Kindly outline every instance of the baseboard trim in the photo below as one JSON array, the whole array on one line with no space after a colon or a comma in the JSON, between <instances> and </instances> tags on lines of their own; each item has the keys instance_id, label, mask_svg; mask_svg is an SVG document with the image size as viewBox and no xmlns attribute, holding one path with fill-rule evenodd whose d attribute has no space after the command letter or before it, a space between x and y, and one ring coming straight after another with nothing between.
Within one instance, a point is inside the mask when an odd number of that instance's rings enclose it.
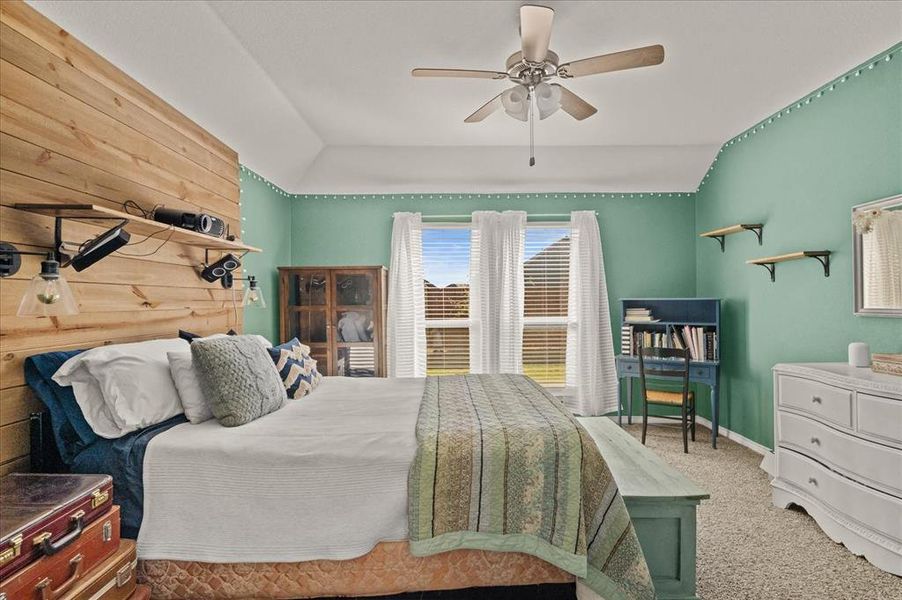
<instances>
[{"instance_id":1,"label":"baseboard trim","mask_svg":"<svg viewBox=\"0 0 902 600\"><path fill-rule=\"evenodd\" d=\"M773 477L774 475L774 455L771 449L742 435L721 426L719 428L719 436L721 436L750 449L763 457L759 467ZM673 424L678 423L671 419L665 419L653 416L648 419L649 424ZM704 426L710 430L712 425L710 420L700 416L696 417L697 424ZM633 423L643 423L643 417L641 416L632 416ZM622 420L626 421L625 415Z\"/></svg>"}]
</instances>

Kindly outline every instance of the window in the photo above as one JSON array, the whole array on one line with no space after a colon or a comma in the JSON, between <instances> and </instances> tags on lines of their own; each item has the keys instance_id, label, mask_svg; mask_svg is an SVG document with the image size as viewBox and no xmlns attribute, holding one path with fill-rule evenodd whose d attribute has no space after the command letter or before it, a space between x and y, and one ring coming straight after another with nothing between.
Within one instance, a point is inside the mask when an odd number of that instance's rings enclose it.
<instances>
[{"instance_id":1,"label":"window","mask_svg":"<svg viewBox=\"0 0 902 600\"><path fill-rule=\"evenodd\" d=\"M545 386L564 386L567 326L570 239L568 227L529 224L526 230L524 249L524 306L523 369L524 373Z\"/></svg>"},{"instance_id":2,"label":"window","mask_svg":"<svg viewBox=\"0 0 902 600\"><path fill-rule=\"evenodd\" d=\"M423 227L422 235L427 349L427 375L461 374L469 372L469 276L470 230L467 226L444 225L440 227Z\"/></svg>"},{"instance_id":3,"label":"window","mask_svg":"<svg viewBox=\"0 0 902 600\"><path fill-rule=\"evenodd\" d=\"M545 386L564 386L565 372L569 262L569 229L568 225L530 223L526 230L524 248L524 285L525 291L523 349L523 372ZM424 227L422 232L427 348L427 374L432 375L469 373L469 286L470 230L466 225L444 224Z\"/></svg>"}]
</instances>

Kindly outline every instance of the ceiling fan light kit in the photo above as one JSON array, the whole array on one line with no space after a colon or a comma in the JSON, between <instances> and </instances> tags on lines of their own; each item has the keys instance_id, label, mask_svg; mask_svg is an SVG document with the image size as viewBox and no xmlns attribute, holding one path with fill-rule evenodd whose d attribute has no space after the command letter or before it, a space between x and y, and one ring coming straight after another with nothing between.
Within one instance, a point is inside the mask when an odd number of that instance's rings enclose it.
<instances>
[{"instance_id":1,"label":"ceiling fan light kit","mask_svg":"<svg viewBox=\"0 0 902 600\"><path fill-rule=\"evenodd\" d=\"M410 73L415 77L439 77L508 80L517 85L494 97L466 118L465 123L480 122L493 112L503 108L508 115L518 120L530 122L530 166L534 165L532 131L534 111L538 110L540 121L561 109L577 120L584 120L597 112L596 108L560 84L548 82L555 77L565 79L661 64L664 59L664 47L658 44L579 60L561 64L558 55L549 49L554 12L550 7L523 4L520 8L520 26L521 50L512 54L505 63L505 72L480 70L415 68Z\"/></svg>"}]
</instances>

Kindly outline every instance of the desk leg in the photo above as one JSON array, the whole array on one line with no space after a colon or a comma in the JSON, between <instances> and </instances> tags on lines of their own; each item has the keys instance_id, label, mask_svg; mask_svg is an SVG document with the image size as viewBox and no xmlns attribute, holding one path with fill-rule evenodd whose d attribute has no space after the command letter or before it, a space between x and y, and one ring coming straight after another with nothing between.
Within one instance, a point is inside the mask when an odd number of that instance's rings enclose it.
<instances>
[{"instance_id":1,"label":"desk leg","mask_svg":"<svg viewBox=\"0 0 902 600\"><path fill-rule=\"evenodd\" d=\"M618 426L622 427L622 399L621 401L622 394L623 378L618 378L618 397L617 401L618 403L617 410L617 414Z\"/></svg>"},{"instance_id":2,"label":"desk leg","mask_svg":"<svg viewBox=\"0 0 902 600\"><path fill-rule=\"evenodd\" d=\"M711 403L712 425L712 447L716 449L717 447L717 441L719 426L718 422L719 414L718 416L719 409L718 386L715 384L711 386Z\"/></svg>"},{"instance_id":3,"label":"desk leg","mask_svg":"<svg viewBox=\"0 0 902 600\"><path fill-rule=\"evenodd\" d=\"M630 377L626 377L627 389L627 420L628 424L632 424L632 381Z\"/></svg>"}]
</instances>

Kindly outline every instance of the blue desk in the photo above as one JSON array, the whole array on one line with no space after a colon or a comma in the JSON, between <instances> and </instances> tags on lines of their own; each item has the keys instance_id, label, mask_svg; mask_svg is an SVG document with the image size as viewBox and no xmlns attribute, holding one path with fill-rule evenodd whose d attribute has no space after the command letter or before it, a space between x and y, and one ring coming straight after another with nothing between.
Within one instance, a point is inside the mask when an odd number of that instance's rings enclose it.
<instances>
[{"instance_id":1,"label":"blue desk","mask_svg":"<svg viewBox=\"0 0 902 600\"><path fill-rule=\"evenodd\" d=\"M718 391L719 369L719 362L700 362L692 361L690 365L689 379L691 383L700 383L708 386L711 390L711 399L712 447L717 448L719 401ZM619 355L615 358L617 370L618 380L621 387L626 383L627 413L627 423L632 424L632 378L639 379L639 358L634 356ZM651 373L665 369L681 369L684 365L679 361L671 361L646 359L646 372ZM622 425L622 408L620 398L622 394L618 398L618 423Z\"/></svg>"}]
</instances>

